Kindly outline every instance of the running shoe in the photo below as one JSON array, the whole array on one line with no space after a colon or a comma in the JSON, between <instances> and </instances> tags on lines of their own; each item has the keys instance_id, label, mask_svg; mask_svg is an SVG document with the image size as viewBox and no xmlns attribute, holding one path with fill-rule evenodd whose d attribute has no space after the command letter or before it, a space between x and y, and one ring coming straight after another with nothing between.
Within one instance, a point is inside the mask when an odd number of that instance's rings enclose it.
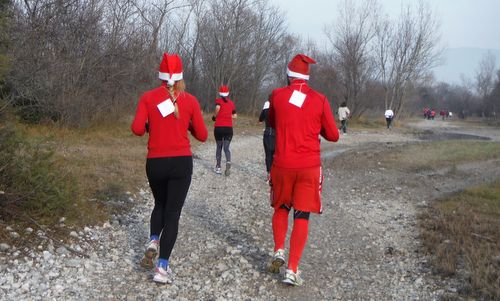
<instances>
[{"instance_id":1,"label":"running shoe","mask_svg":"<svg viewBox=\"0 0 500 301\"><path fill-rule=\"evenodd\" d=\"M299 276L300 272L298 270L295 274L292 270L288 269L287 269L285 273L284 278L282 281L284 284L292 286L301 286L303 283L303 279Z\"/></svg>"},{"instance_id":2,"label":"running shoe","mask_svg":"<svg viewBox=\"0 0 500 301\"><path fill-rule=\"evenodd\" d=\"M216 167L215 166L214 171L216 174L221 174L222 173L221 168L222 167Z\"/></svg>"},{"instance_id":3,"label":"running shoe","mask_svg":"<svg viewBox=\"0 0 500 301\"><path fill-rule=\"evenodd\" d=\"M280 270L280 268L285 262L285 257L284 259L285 251L282 249L278 249L274 254L271 262L268 267L269 272L277 274Z\"/></svg>"},{"instance_id":4,"label":"running shoe","mask_svg":"<svg viewBox=\"0 0 500 301\"><path fill-rule=\"evenodd\" d=\"M229 162L226 163L225 176L229 176L230 174L231 163Z\"/></svg>"},{"instance_id":5,"label":"running shoe","mask_svg":"<svg viewBox=\"0 0 500 301\"><path fill-rule=\"evenodd\" d=\"M158 254L159 248L159 240L151 240L148 245L145 252L144 256L141 261L141 266L148 269L152 269L154 266L154 261L155 261Z\"/></svg>"},{"instance_id":6,"label":"running shoe","mask_svg":"<svg viewBox=\"0 0 500 301\"><path fill-rule=\"evenodd\" d=\"M168 266L166 270L164 268L160 267L156 267L155 272L155 274L153 278L153 281L159 284L171 284L173 281L173 275L172 270Z\"/></svg>"}]
</instances>

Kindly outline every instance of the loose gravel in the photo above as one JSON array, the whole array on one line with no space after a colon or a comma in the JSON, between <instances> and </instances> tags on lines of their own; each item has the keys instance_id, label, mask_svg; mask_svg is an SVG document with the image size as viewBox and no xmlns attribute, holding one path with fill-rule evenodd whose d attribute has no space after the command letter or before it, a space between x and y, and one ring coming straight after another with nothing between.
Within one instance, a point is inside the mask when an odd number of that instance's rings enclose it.
<instances>
[{"instance_id":1,"label":"loose gravel","mask_svg":"<svg viewBox=\"0 0 500 301\"><path fill-rule=\"evenodd\" d=\"M217 175L213 172L215 148L213 143L203 144L195 150L193 179L181 218L178 239L170 260L175 278L173 284L160 286L152 283L152 271L142 269L139 265L149 234L149 219L153 204L152 194L146 185L136 194L130 193L126 202L133 204L130 210L103 224L71 232L65 246L53 241L41 230L26 229L21 234L11 229L11 235L30 239L33 235L47 242L34 249L19 249L0 242L0 300L274 300L436 300L446 294L457 290L453 285L432 277L426 256L419 253L416 216L420 207L425 205L431 196L419 194L419 186L412 183L412 177L387 170L383 167L353 169L348 166L350 161L359 159L376 160L365 156L356 156L356 152L370 153L374 149L382 150L397 143L414 141L414 137L397 130L378 133L352 130L336 144L323 143L326 166L334 166L326 169L323 196L324 214L311 216L309 239L300 266L305 283L303 287L288 287L281 284L279 275L269 274L265 268L273 249L271 226L272 209L269 205L269 188L265 181L266 177L261 135L253 133L237 132L231 145L233 163L231 176ZM362 148L370 144L368 151Z\"/></svg>"}]
</instances>

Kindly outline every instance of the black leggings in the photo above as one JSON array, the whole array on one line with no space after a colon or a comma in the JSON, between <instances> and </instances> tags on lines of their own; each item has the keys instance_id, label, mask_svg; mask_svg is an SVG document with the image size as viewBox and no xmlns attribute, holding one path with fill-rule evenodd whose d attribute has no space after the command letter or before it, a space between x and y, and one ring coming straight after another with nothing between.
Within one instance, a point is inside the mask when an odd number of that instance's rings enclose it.
<instances>
[{"instance_id":1,"label":"black leggings","mask_svg":"<svg viewBox=\"0 0 500 301\"><path fill-rule=\"evenodd\" d=\"M392 118L386 118L387 128L389 129L391 125L392 121Z\"/></svg>"},{"instance_id":2,"label":"black leggings","mask_svg":"<svg viewBox=\"0 0 500 301\"><path fill-rule=\"evenodd\" d=\"M214 127L214 134L216 142L216 166L219 167L221 166L222 149L224 149L225 156L226 158L226 162L231 162L231 153L229 147L232 139L233 133L233 127Z\"/></svg>"},{"instance_id":3,"label":"black leggings","mask_svg":"<svg viewBox=\"0 0 500 301\"><path fill-rule=\"evenodd\" d=\"M343 133L346 133L347 124L347 120L341 120L341 128L340 128Z\"/></svg>"},{"instance_id":4,"label":"black leggings","mask_svg":"<svg viewBox=\"0 0 500 301\"><path fill-rule=\"evenodd\" d=\"M182 208L190 186L193 167L192 156L184 156L181 157L148 158L146 164L146 171L149 182L155 201L154 208L151 215L150 226L150 234L160 236L160 258L165 259L169 259L178 234L178 226Z\"/></svg>"}]
</instances>

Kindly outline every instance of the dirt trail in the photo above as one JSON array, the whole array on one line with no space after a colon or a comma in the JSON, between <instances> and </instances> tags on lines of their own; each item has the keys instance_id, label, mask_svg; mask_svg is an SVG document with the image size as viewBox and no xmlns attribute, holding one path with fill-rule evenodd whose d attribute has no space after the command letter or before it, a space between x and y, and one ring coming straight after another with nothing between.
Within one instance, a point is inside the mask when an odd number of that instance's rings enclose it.
<instances>
[{"instance_id":1,"label":"dirt trail","mask_svg":"<svg viewBox=\"0 0 500 301\"><path fill-rule=\"evenodd\" d=\"M51 249L27 259L36 268L38 275L34 276L16 265L10 256L1 256L0 299L8 299L139 300L433 300L456 289L451 285L437 280L431 276L426 257L418 253L418 230L416 226L416 214L430 199L484 179L500 178L500 166L499 161L458 166L456 176L452 177L443 172L407 174L387 168L376 163L387 149L418 140L407 130L396 129L392 130L352 130L336 144L322 143L324 150L325 182L323 194L324 214L311 217L309 240L300 265L305 284L302 288L283 287L279 276L266 273L265 266L272 253L271 210L265 174L261 134L237 132L232 143L233 163L232 173L228 178L212 172L215 149L213 142L204 144L195 149L194 172L192 185L182 214L179 237L171 258L171 265L176 277L173 285L157 286L151 283L151 273L137 266L148 234L149 216L153 203L152 196L146 188L138 195L129 197L135 205L129 213L114 218L110 223L78 234L72 247L79 249L78 240L91 236L94 244L81 247L90 255L89 259L78 258L71 254ZM412 126L420 130L461 132L451 123L443 122L439 129L434 128L439 121L432 123L422 122ZM22 279L31 286L16 285ZM499 137L497 133L489 136L495 140ZM480 133L492 133L488 129ZM47 260L37 260L41 256Z\"/></svg>"}]
</instances>

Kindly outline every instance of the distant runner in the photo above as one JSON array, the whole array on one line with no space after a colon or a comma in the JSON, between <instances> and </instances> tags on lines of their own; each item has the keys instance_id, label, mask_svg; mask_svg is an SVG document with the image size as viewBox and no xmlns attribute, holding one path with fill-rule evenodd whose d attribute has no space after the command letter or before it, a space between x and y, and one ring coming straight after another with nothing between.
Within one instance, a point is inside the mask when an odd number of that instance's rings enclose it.
<instances>
[{"instance_id":1,"label":"distant runner","mask_svg":"<svg viewBox=\"0 0 500 301\"><path fill-rule=\"evenodd\" d=\"M350 116L350 111L347 106L346 102L343 102L340 106L338 110L338 115L339 119L341 122L341 128L340 126L341 133L346 134L347 128L347 122Z\"/></svg>"},{"instance_id":2,"label":"distant runner","mask_svg":"<svg viewBox=\"0 0 500 301\"><path fill-rule=\"evenodd\" d=\"M237 118L236 109L232 100L228 98L229 92L229 87L224 85L220 87L219 92L220 98L215 99L215 111L212 120L215 121L214 128L214 134L216 142L216 164L214 171L218 174L222 174L221 168L222 150L223 148L226 160L225 176L230 176L231 160L230 144L233 136L233 119Z\"/></svg>"},{"instance_id":3,"label":"distant runner","mask_svg":"<svg viewBox=\"0 0 500 301\"><path fill-rule=\"evenodd\" d=\"M391 109L387 109L384 114L386 121L387 129L390 129L391 125L394 115L393 111Z\"/></svg>"}]
</instances>

